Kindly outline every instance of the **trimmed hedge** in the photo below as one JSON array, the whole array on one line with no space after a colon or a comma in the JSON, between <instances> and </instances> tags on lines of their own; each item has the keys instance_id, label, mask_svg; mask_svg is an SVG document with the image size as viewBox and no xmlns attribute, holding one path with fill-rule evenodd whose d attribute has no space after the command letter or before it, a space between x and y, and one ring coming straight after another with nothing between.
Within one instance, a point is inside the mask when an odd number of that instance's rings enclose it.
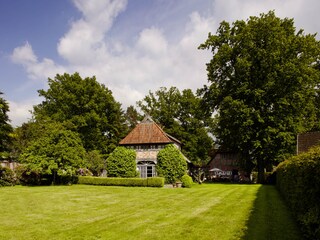
<instances>
[{"instance_id":1,"label":"trimmed hedge","mask_svg":"<svg viewBox=\"0 0 320 240\"><path fill-rule=\"evenodd\" d=\"M291 158L279 164L277 168L277 186L291 209L307 239L320 239L320 147L310 149L310 151Z\"/></svg>"},{"instance_id":2,"label":"trimmed hedge","mask_svg":"<svg viewBox=\"0 0 320 240\"><path fill-rule=\"evenodd\" d=\"M114 186L127 186L136 187L134 186L141 187L163 187L164 185L164 178L160 177L146 178L117 178L101 177L83 176L79 176L79 180L78 183L81 184L93 185Z\"/></svg>"},{"instance_id":3,"label":"trimmed hedge","mask_svg":"<svg viewBox=\"0 0 320 240\"><path fill-rule=\"evenodd\" d=\"M193 184L192 176L191 178L190 176L186 174L184 175L183 175L181 179L182 183L182 187L189 188L191 188Z\"/></svg>"}]
</instances>

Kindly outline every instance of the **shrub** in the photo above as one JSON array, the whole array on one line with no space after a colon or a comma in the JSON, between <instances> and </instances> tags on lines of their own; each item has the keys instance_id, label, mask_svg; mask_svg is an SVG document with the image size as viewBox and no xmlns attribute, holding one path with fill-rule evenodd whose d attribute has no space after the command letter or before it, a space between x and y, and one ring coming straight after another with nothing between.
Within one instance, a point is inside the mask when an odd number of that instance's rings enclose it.
<instances>
[{"instance_id":1,"label":"shrub","mask_svg":"<svg viewBox=\"0 0 320 240\"><path fill-rule=\"evenodd\" d=\"M27 165L19 165L15 170L16 175L18 180L21 185L41 185L41 182L42 176L40 172L35 170L31 170Z\"/></svg>"},{"instance_id":2,"label":"shrub","mask_svg":"<svg viewBox=\"0 0 320 240\"><path fill-rule=\"evenodd\" d=\"M186 174L184 175L183 175L181 179L182 183L182 187L189 188L191 188L193 184L192 176L191 178L190 176Z\"/></svg>"},{"instance_id":3,"label":"shrub","mask_svg":"<svg viewBox=\"0 0 320 240\"><path fill-rule=\"evenodd\" d=\"M152 177L150 178L151 177L147 178L147 186L150 187L163 187L164 185L164 178L162 177Z\"/></svg>"},{"instance_id":4,"label":"shrub","mask_svg":"<svg viewBox=\"0 0 320 240\"><path fill-rule=\"evenodd\" d=\"M3 186L14 186L16 184L16 180L14 172L9 168L5 167L2 167L0 164L0 187Z\"/></svg>"},{"instance_id":5,"label":"shrub","mask_svg":"<svg viewBox=\"0 0 320 240\"><path fill-rule=\"evenodd\" d=\"M128 178L137 177L138 173L136 169L136 152L132 149L128 149L124 147L117 147L110 155L107 159L106 162L106 167L107 173L109 177L119 177Z\"/></svg>"},{"instance_id":6,"label":"shrub","mask_svg":"<svg viewBox=\"0 0 320 240\"><path fill-rule=\"evenodd\" d=\"M164 183L164 179L160 177L148 178L119 178L99 177L83 176L79 176L79 180L78 183L81 184L93 185L114 186L128 186L135 187L133 186L144 187L163 187Z\"/></svg>"},{"instance_id":7,"label":"shrub","mask_svg":"<svg viewBox=\"0 0 320 240\"><path fill-rule=\"evenodd\" d=\"M25 164L20 164L15 170L16 175L18 180L21 185L37 186L44 185L50 185L53 183L57 185L74 184L78 183L78 176L73 174L74 175L60 175L56 174L55 176L52 174L43 174L41 170L37 170L33 168L30 168L30 166Z\"/></svg>"},{"instance_id":8,"label":"shrub","mask_svg":"<svg viewBox=\"0 0 320 240\"><path fill-rule=\"evenodd\" d=\"M86 155L86 164L88 168L91 171L94 176L98 176L102 173L105 168L105 161L102 155L96 150L95 150L88 152Z\"/></svg>"},{"instance_id":9,"label":"shrub","mask_svg":"<svg viewBox=\"0 0 320 240\"><path fill-rule=\"evenodd\" d=\"M303 231L308 239L320 239L320 203L319 199L320 193L320 148L316 147L307 152L291 158L279 164L277 168L277 186L292 210L298 222L301 226L302 231Z\"/></svg>"},{"instance_id":10,"label":"shrub","mask_svg":"<svg viewBox=\"0 0 320 240\"><path fill-rule=\"evenodd\" d=\"M168 145L158 153L157 158L157 162L158 162L156 167L158 175L165 178L165 182L168 183L175 183L177 179L181 179L182 176L186 173L187 167L187 163L184 157L180 151L172 144L171 144L169 145Z\"/></svg>"}]
</instances>

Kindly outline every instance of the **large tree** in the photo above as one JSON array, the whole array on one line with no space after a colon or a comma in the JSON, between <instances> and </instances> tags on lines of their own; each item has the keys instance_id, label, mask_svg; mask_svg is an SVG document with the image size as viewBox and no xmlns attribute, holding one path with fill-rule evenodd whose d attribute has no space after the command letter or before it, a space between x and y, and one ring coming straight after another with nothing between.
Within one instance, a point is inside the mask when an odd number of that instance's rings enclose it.
<instances>
[{"instance_id":1,"label":"large tree","mask_svg":"<svg viewBox=\"0 0 320 240\"><path fill-rule=\"evenodd\" d=\"M10 123L9 124L10 121L8 115L9 110L9 106L7 102L4 98L0 97L0 153L2 153L8 151L10 146L11 138L10 134L12 133L12 127ZM4 93L0 92L0 96Z\"/></svg>"},{"instance_id":2,"label":"large tree","mask_svg":"<svg viewBox=\"0 0 320 240\"><path fill-rule=\"evenodd\" d=\"M207 129L205 126L205 119L200 106L201 99L194 94L190 89L186 89L181 92L175 87L168 88L163 87L154 93L150 92L143 100L137 102L142 111L152 116L154 120L162 126L166 132L182 142L182 150L186 157L194 163L198 165L205 164L208 160L208 155L209 151L212 146L212 139L209 137Z\"/></svg>"},{"instance_id":3,"label":"large tree","mask_svg":"<svg viewBox=\"0 0 320 240\"><path fill-rule=\"evenodd\" d=\"M75 175L78 169L85 166L85 160L86 153L81 140L78 134L70 130L67 130L61 123L52 121L47 121L45 125L42 125L42 134L40 136L29 143L20 156L20 162L26 165L30 172L35 172L45 176L51 176L53 180L53 183L56 183L57 177L71 176Z\"/></svg>"},{"instance_id":4,"label":"large tree","mask_svg":"<svg viewBox=\"0 0 320 240\"><path fill-rule=\"evenodd\" d=\"M82 140L87 151L94 150L98 150L103 154L109 153L114 149L118 142L126 134L126 127L124 123L124 117L119 103L115 101L111 91L102 84L98 83L95 77L87 78L82 79L78 73L71 75L66 73L62 75L57 74L54 79L48 79L49 87L48 91L42 90L38 91L40 96L46 98L42 103L34 107L34 113L36 120L48 117L55 121L64 122L72 130L80 134Z\"/></svg>"},{"instance_id":5,"label":"large tree","mask_svg":"<svg viewBox=\"0 0 320 240\"><path fill-rule=\"evenodd\" d=\"M210 84L202 89L203 99L209 114L216 114L214 133L220 145L239 152L249 172L255 165L259 173L259 181L263 181L263 172L266 166L275 161L280 161L288 154L294 154L296 134L312 128L315 123L315 90L319 84L319 72L316 68L320 55L319 42L315 39L315 35L305 34L302 30L296 31L293 19L279 19L272 11L257 17L251 17L246 21L237 21L231 24L227 22L222 22L215 35L209 33L208 39L198 48L203 49L210 49L212 53L212 60L207 64L208 80Z\"/></svg>"}]
</instances>

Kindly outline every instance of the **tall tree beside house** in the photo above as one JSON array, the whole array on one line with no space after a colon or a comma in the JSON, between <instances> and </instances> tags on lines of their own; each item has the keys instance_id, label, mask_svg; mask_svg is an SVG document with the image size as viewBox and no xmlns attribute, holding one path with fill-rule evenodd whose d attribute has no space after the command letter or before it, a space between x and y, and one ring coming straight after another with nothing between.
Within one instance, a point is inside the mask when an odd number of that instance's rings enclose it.
<instances>
[{"instance_id":1,"label":"tall tree beside house","mask_svg":"<svg viewBox=\"0 0 320 240\"><path fill-rule=\"evenodd\" d=\"M142 111L148 114L158 123L163 127L165 132L180 140L182 144L182 151L186 157L194 163L200 165L206 163L208 160L208 153L212 145L212 140L209 136L206 126L206 122L209 118L205 119L200 107L201 99L194 94L191 89L186 89L181 92L175 87L167 88L163 87L154 93L150 92L143 100L137 102Z\"/></svg>"},{"instance_id":2,"label":"tall tree beside house","mask_svg":"<svg viewBox=\"0 0 320 240\"><path fill-rule=\"evenodd\" d=\"M98 83L95 77L89 77L82 79L78 73L71 75L66 73L62 75L57 74L54 79L48 79L49 90L39 90L39 96L46 98L42 103L34 107L34 113L36 121L47 116L55 121L63 122L72 130L79 134L87 151L98 150L103 154L111 153L121 138L126 134L127 130L124 117L121 108L120 103L116 102L110 90L102 84Z\"/></svg>"},{"instance_id":3,"label":"tall tree beside house","mask_svg":"<svg viewBox=\"0 0 320 240\"><path fill-rule=\"evenodd\" d=\"M210 33L206 42L200 45L199 49L209 49L212 53L212 58L207 67L209 85L205 86L200 92L209 114L215 114L215 126L213 131L218 140L220 145L240 153L249 171L255 166L259 173L259 182L263 181L263 174L265 167L275 161L280 161L289 154L294 154L296 134L312 128L315 123L315 91L319 86L320 76L316 66L320 58L320 46L314 35L306 34L301 30L296 31L293 19L279 19L272 11L257 17L251 17L245 21L237 21L231 24L227 22L222 22L215 35Z\"/></svg>"},{"instance_id":4,"label":"tall tree beside house","mask_svg":"<svg viewBox=\"0 0 320 240\"><path fill-rule=\"evenodd\" d=\"M9 110L9 106L6 100L3 98L1 96L4 93L0 92L0 149L0 153L6 152L8 151L10 146L11 138L10 134L11 134L13 130L11 125L10 122L8 115Z\"/></svg>"}]
</instances>

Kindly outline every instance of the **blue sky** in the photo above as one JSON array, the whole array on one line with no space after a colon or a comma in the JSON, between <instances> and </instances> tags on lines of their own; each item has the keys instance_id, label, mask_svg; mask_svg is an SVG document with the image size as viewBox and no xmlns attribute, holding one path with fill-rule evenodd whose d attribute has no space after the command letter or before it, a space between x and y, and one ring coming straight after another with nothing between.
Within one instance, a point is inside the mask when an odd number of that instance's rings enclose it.
<instances>
[{"instance_id":1,"label":"blue sky","mask_svg":"<svg viewBox=\"0 0 320 240\"><path fill-rule=\"evenodd\" d=\"M52 78L58 73L73 73L77 71L83 77L96 75L98 81L111 89L116 100L123 104L123 108L133 105L147 94L149 90L154 91L163 86L176 86L181 89L190 88L194 90L207 83L205 64L210 58L210 52L197 50L198 45L206 40L208 32L214 33L222 20L231 22L238 19L244 19L273 9L279 17L294 17L297 28L303 28L308 33L317 33L320 28L320 16L318 12L320 5L316 0L129 0L6 0L0 0L0 91L4 92L4 97L10 104L9 116L14 126L18 126L29 119L32 106L42 101L37 92L40 89L47 89L47 78Z\"/></svg>"}]
</instances>

